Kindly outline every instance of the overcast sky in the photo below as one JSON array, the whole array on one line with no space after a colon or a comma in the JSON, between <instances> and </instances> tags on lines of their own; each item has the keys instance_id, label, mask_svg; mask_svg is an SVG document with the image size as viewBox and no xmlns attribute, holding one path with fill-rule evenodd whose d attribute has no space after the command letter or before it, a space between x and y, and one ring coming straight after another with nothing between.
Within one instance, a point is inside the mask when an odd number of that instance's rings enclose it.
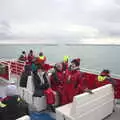
<instances>
[{"instance_id":1,"label":"overcast sky","mask_svg":"<svg viewBox=\"0 0 120 120\"><path fill-rule=\"evenodd\" d=\"M4 39L14 37L37 37L43 39L63 39L61 40L70 39L74 39L89 38L110 36L115 37L119 37L120 35L120 0L0 0L0 39Z\"/></svg>"}]
</instances>

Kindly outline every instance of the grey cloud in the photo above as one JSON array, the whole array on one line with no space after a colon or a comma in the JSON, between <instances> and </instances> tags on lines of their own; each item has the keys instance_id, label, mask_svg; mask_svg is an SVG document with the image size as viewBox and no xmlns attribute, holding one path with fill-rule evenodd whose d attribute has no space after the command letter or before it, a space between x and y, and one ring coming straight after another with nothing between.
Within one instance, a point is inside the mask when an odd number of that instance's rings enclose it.
<instances>
[{"instance_id":1,"label":"grey cloud","mask_svg":"<svg viewBox=\"0 0 120 120\"><path fill-rule=\"evenodd\" d=\"M1 21L0 24L0 39L7 39L11 37L12 36L10 24L9 26L8 22L4 21Z\"/></svg>"},{"instance_id":2,"label":"grey cloud","mask_svg":"<svg viewBox=\"0 0 120 120\"><path fill-rule=\"evenodd\" d=\"M36 31L38 35L34 34L38 37L46 39L63 39L61 40L68 39L66 40L75 39L80 39L83 37L92 37L86 34L86 36L80 31L81 32L77 31L75 34L75 31L67 31L70 25L71 26L87 26L91 28L93 28L99 31L99 34L93 35L93 37L113 36L119 36L120 31L119 27L120 23L120 15L119 17L120 11L120 4L119 0L9 0L11 1L5 0L1 0L0 3L0 21L7 21L7 24L11 27L8 27L9 31L9 35L11 31L13 37L18 36L18 37L22 37L29 36L29 32L26 30L31 29L33 28L31 27L27 28L22 29L22 30L18 27L14 30L14 25L22 27L21 26L26 24L34 26L38 25L35 23L41 23L41 26L36 26L40 28ZM2 34L1 36L7 36L7 32L6 31L4 35ZM31 32L30 35L32 35Z\"/></svg>"}]
</instances>

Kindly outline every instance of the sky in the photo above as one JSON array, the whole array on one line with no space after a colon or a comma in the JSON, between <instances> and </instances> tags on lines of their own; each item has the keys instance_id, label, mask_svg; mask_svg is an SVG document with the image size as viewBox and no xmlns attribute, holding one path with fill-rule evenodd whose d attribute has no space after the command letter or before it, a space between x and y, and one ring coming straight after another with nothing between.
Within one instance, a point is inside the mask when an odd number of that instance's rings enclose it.
<instances>
[{"instance_id":1,"label":"sky","mask_svg":"<svg viewBox=\"0 0 120 120\"><path fill-rule=\"evenodd\" d=\"M26 39L26 38L31 40L33 39L46 41L46 42L50 40L55 41L60 41L64 42L73 41L86 43L90 40L95 41L92 39L99 39L99 41L104 38L117 38L117 42L119 42L118 37L119 39L120 33L120 0L0 0L0 41L9 41L15 39ZM110 40L106 40L107 43L111 41L112 41L112 44L115 40L116 39Z\"/></svg>"}]
</instances>

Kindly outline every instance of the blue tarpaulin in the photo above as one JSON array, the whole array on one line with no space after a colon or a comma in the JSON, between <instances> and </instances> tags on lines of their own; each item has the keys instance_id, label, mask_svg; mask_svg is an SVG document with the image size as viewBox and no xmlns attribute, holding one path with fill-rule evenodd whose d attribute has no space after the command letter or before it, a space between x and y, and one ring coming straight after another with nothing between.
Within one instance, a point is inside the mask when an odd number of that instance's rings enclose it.
<instances>
[{"instance_id":1,"label":"blue tarpaulin","mask_svg":"<svg viewBox=\"0 0 120 120\"><path fill-rule=\"evenodd\" d=\"M40 113L34 112L30 114L31 120L56 120L49 115L51 114L45 113Z\"/></svg>"}]
</instances>

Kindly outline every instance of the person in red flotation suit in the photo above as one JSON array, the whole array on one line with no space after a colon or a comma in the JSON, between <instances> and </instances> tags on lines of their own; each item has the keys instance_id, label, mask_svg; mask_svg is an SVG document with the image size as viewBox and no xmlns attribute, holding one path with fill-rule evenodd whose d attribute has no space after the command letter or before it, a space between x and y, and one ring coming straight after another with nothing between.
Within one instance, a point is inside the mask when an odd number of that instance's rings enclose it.
<instances>
[{"instance_id":1,"label":"person in red flotation suit","mask_svg":"<svg viewBox=\"0 0 120 120\"><path fill-rule=\"evenodd\" d=\"M62 64L60 63L56 64L55 64L54 68L54 72L52 73L50 77L51 87L54 91L57 91L58 90L58 86L62 86L63 85L64 75L62 71Z\"/></svg>"},{"instance_id":2,"label":"person in red flotation suit","mask_svg":"<svg viewBox=\"0 0 120 120\"><path fill-rule=\"evenodd\" d=\"M49 64L44 63L46 62L46 56L43 55L43 52L40 52L39 55L40 56L36 58L36 66L37 64L38 68L42 68L43 69L47 72L49 69L53 68L53 66Z\"/></svg>"},{"instance_id":3,"label":"person in red flotation suit","mask_svg":"<svg viewBox=\"0 0 120 120\"><path fill-rule=\"evenodd\" d=\"M96 87L100 87L105 85L108 84L112 84L114 88L115 84L116 85L115 81L111 78L110 73L110 71L106 69L105 69L100 73L101 74L97 76L96 85L95 83Z\"/></svg>"},{"instance_id":4,"label":"person in red flotation suit","mask_svg":"<svg viewBox=\"0 0 120 120\"><path fill-rule=\"evenodd\" d=\"M67 102L65 94L64 91L65 93L64 86L64 74L62 70L62 65L63 64L59 63L55 65L54 70L54 71L50 77L51 88L55 91L56 91L59 96L59 99L60 105L66 104L67 103L66 100Z\"/></svg>"},{"instance_id":5,"label":"person in red flotation suit","mask_svg":"<svg viewBox=\"0 0 120 120\"><path fill-rule=\"evenodd\" d=\"M46 56L43 55L43 52L40 52L39 54L39 58L38 56L36 61L38 65L42 65L45 64L46 60Z\"/></svg>"},{"instance_id":6,"label":"person in red flotation suit","mask_svg":"<svg viewBox=\"0 0 120 120\"><path fill-rule=\"evenodd\" d=\"M38 60L39 58L39 63L43 63L44 64L46 60L46 56L44 56L43 52L40 52L39 55Z\"/></svg>"},{"instance_id":7,"label":"person in red flotation suit","mask_svg":"<svg viewBox=\"0 0 120 120\"><path fill-rule=\"evenodd\" d=\"M81 80L81 75L79 65L80 67L80 59L78 58L76 59L75 59L71 61L71 65L70 65L68 70L66 70L65 75L65 80L64 78L65 82L65 90L67 98L67 101L68 103L73 101L73 98L76 94L78 90L79 92L80 88L82 93L82 88L80 84Z\"/></svg>"},{"instance_id":8,"label":"person in red flotation suit","mask_svg":"<svg viewBox=\"0 0 120 120\"><path fill-rule=\"evenodd\" d=\"M75 59L71 61L71 65L70 65L68 70L66 70L65 75L65 80L64 78L65 82L64 80L65 86L65 92L67 97L67 101L68 103L73 101L73 97L78 94L85 92L92 93L87 87L87 86L84 85L82 79L82 75L80 71L80 66L79 68L80 64L80 59L78 58L76 59Z\"/></svg>"},{"instance_id":9,"label":"person in red flotation suit","mask_svg":"<svg viewBox=\"0 0 120 120\"><path fill-rule=\"evenodd\" d=\"M68 69L68 64L69 56L64 56L64 59L62 63L63 69L63 71L67 71L65 70Z\"/></svg>"},{"instance_id":10,"label":"person in red flotation suit","mask_svg":"<svg viewBox=\"0 0 120 120\"><path fill-rule=\"evenodd\" d=\"M33 51L31 49L28 55L28 60L29 64L31 64L34 58L35 58L33 54Z\"/></svg>"},{"instance_id":11,"label":"person in red flotation suit","mask_svg":"<svg viewBox=\"0 0 120 120\"><path fill-rule=\"evenodd\" d=\"M19 60L22 61L26 62L27 58L26 53L25 51L22 51L22 55L20 55Z\"/></svg>"}]
</instances>

